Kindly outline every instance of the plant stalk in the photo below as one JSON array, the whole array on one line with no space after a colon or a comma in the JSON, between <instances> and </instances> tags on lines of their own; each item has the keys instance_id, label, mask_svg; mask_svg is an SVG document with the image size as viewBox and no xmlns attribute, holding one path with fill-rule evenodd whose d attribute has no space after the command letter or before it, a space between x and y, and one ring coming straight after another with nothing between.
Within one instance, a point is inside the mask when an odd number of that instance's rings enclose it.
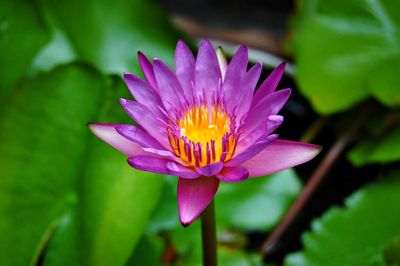
<instances>
[{"instance_id":1,"label":"plant stalk","mask_svg":"<svg viewBox=\"0 0 400 266\"><path fill-rule=\"evenodd\" d=\"M213 199L207 208L206 208L201 217L202 240L203 258L203 266L217 266L217 248L216 229L215 218L214 201Z\"/></svg>"}]
</instances>

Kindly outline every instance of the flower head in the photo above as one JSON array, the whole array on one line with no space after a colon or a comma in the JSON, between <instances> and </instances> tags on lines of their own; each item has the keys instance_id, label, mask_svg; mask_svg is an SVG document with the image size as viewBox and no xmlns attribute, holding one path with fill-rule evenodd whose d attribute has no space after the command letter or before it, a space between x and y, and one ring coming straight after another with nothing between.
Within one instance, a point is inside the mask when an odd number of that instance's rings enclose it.
<instances>
[{"instance_id":1,"label":"flower head","mask_svg":"<svg viewBox=\"0 0 400 266\"><path fill-rule=\"evenodd\" d=\"M90 123L91 130L100 138L128 156L128 163L134 168L161 174L178 175L178 206L180 219L183 225L191 224L210 203L218 189L220 181L229 182L240 182L250 178L269 174L307 162L319 154L320 146L278 139L278 135L272 133L283 121L283 117L277 114L290 96L290 89L275 90L284 72L285 64L279 65L261 85L254 91L263 67L261 63L256 64L247 71L248 53L245 44L239 48L228 65L223 55L215 50L209 41L205 40L201 43L196 59L183 41L178 42L175 53L175 71L171 70L166 64L155 58L152 64L142 53L137 54L146 82L132 73L124 73L125 82L136 101L124 99L119 100L122 106L138 125L118 124Z\"/></svg>"}]
</instances>

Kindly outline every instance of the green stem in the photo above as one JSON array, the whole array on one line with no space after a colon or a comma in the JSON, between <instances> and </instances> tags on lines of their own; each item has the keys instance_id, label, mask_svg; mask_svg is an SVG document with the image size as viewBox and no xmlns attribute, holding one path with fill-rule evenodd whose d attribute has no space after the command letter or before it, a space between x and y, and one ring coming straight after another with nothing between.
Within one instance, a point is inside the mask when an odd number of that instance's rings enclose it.
<instances>
[{"instance_id":1,"label":"green stem","mask_svg":"<svg viewBox=\"0 0 400 266\"><path fill-rule=\"evenodd\" d=\"M203 213L201 217L202 237L203 261L203 266L217 266L217 250L216 231L215 218L214 203L213 199L212 201Z\"/></svg>"}]
</instances>

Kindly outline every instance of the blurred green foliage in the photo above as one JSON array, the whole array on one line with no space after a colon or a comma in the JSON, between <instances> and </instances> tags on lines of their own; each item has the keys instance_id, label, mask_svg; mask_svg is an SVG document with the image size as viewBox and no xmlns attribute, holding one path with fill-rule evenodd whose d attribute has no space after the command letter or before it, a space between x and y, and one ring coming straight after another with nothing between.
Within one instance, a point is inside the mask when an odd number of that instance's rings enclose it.
<instances>
[{"instance_id":1,"label":"blurred green foliage","mask_svg":"<svg viewBox=\"0 0 400 266\"><path fill-rule=\"evenodd\" d=\"M5 0L0 0L0 81L0 96L14 87L31 63L37 53L46 43L50 37L47 27L44 23L43 18L37 9L35 2L26 0L11 1Z\"/></svg>"},{"instance_id":2,"label":"blurred green foliage","mask_svg":"<svg viewBox=\"0 0 400 266\"><path fill-rule=\"evenodd\" d=\"M387 106L400 106L400 91L398 87L400 80L398 73L400 66L400 16L398 10L400 10L400 2L393 0L352 0L345 3L341 1L303 0L294 23L295 33L295 39L294 46L297 71L296 75L300 90L311 102L314 108L320 113L329 114L349 109L369 96L373 96Z\"/></svg>"},{"instance_id":3,"label":"blurred green foliage","mask_svg":"<svg viewBox=\"0 0 400 266\"><path fill-rule=\"evenodd\" d=\"M135 170L128 166L125 157L93 136L86 127L88 121L125 122L131 121L118 105L118 98L129 96L121 78L124 70L140 74L136 54L139 49L151 57L159 57L172 65L174 46L180 34L170 26L166 15L153 1L137 0L100 1L0 0L0 236L0 265L160 265L168 249L173 247L175 265L201 265L201 247L199 221L185 229L179 224L176 202L176 177L164 177ZM347 155L352 165L385 164L387 168L395 168L400 158L400 138L398 122L383 123L387 116L398 116L397 110L400 102L399 78L400 60L400 3L394 0L338 1L307 0L302 2L293 25L295 33L296 80L303 94L320 114L331 114L354 108L356 104L371 96L387 107L368 119L365 132ZM304 235L304 250L286 257L286 265L398 265L399 243L399 172L395 171L379 181L359 190L347 200L345 208L333 208L315 222L311 232ZM272 230L301 189L301 182L292 169L270 176L251 180L238 184L222 184L216 199L219 238L228 243L219 246L219 265L262 265L261 255L246 251L247 233L253 231L267 232Z\"/></svg>"}]
</instances>

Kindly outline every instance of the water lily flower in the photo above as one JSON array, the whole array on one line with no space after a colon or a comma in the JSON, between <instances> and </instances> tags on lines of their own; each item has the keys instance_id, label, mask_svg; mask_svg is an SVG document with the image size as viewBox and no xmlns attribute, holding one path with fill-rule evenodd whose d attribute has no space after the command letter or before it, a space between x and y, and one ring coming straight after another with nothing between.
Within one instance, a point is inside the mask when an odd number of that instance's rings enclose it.
<instances>
[{"instance_id":1,"label":"water lily flower","mask_svg":"<svg viewBox=\"0 0 400 266\"><path fill-rule=\"evenodd\" d=\"M280 64L255 91L262 69L262 63L257 63L248 70L248 50L246 45L241 46L228 64L224 56L215 50L207 39L201 43L196 59L183 40L177 43L174 60L175 71L160 60L155 58L152 64L142 53L138 52L138 59L146 81L131 73L124 73L125 82L135 100L120 99L120 103L126 112L138 125L123 124L89 123L91 131L101 139L128 156L128 163L134 168L155 173L178 176L177 193L180 222L184 225L191 224L211 202L218 189L220 182L241 182L247 179L266 175L307 162L316 156L320 150L320 146L298 142L278 139L278 134L271 134L285 119L278 113L289 97L291 89L275 90L284 72L285 63Z\"/></svg>"}]
</instances>

